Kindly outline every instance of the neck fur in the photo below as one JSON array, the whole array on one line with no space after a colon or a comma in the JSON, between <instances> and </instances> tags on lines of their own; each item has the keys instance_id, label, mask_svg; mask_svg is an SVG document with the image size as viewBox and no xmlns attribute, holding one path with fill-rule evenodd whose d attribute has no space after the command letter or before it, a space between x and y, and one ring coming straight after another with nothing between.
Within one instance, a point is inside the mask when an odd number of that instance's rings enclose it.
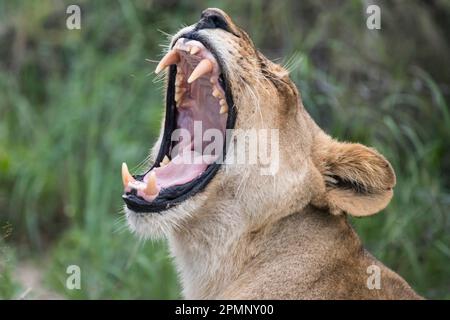
<instances>
[{"instance_id":1,"label":"neck fur","mask_svg":"<svg viewBox=\"0 0 450 320\"><path fill-rule=\"evenodd\" d=\"M226 290L250 265L269 263L276 261L275 257L281 252L288 250L295 250L300 259L303 253L309 257L316 252L313 248L317 246L334 248L338 245L348 245L335 242L343 239L354 240L354 232L343 216L337 217L307 207L304 211L289 215L276 222L268 224L255 231L250 231L244 227L246 223L242 221L231 223L224 213L205 216L189 223L189 227L177 232L172 233L169 237L169 245L182 281L184 297L188 299L203 299L220 298L220 294ZM328 251L317 251L317 255L326 254ZM308 269L306 258L304 268ZM343 233L351 237L342 237ZM287 228L294 230L285 232ZM274 244L267 247L267 243Z\"/></svg>"}]
</instances>

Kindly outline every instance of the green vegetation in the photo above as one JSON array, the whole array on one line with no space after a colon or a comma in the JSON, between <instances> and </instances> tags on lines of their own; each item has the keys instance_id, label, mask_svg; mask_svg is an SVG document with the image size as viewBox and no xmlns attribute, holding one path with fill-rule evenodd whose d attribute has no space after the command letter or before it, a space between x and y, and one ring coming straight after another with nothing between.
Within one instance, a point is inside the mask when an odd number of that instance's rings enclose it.
<instances>
[{"instance_id":1,"label":"green vegetation","mask_svg":"<svg viewBox=\"0 0 450 320\"><path fill-rule=\"evenodd\" d=\"M65 26L67 1L0 1L0 298L17 298L26 290L13 275L24 260L37 264L44 276L43 286L65 298L177 298L181 294L165 243L140 242L128 232L122 213L120 163L126 161L134 173L145 167L144 159L158 132L163 104L162 83L153 76L155 64L145 61L159 59L166 40L165 32L174 33L179 27L197 21L202 9L211 6L221 7L249 32L258 48L270 58L290 66L292 77L300 88L305 106L317 122L332 135L342 140L357 141L375 147L390 160L396 172L398 181L393 200L387 209L373 217L352 220L368 249L389 266L404 276L419 293L431 298L450 298L450 116L449 101L450 89L449 56L450 4L445 0L429 2L413 1L380 2L382 13L382 30L372 32L365 27L365 2L356 0L319 4L315 1L248 1L244 3L203 1L79 1L82 12L82 29L70 31ZM82 290L69 291L65 287L67 265L78 264L82 271Z\"/></svg>"}]
</instances>

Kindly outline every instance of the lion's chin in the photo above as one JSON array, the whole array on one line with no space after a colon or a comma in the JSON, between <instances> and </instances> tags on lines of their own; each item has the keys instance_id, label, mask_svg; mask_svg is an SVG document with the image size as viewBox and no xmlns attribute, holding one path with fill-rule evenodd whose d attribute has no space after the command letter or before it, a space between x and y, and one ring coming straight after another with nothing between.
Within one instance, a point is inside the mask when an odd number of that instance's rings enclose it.
<instances>
[{"instance_id":1,"label":"lion's chin","mask_svg":"<svg viewBox=\"0 0 450 320\"><path fill-rule=\"evenodd\" d=\"M205 195L198 194L176 206L160 212L137 212L124 205L124 210L129 229L135 234L142 239L150 239L155 240L165 238L171 234L179 231L183 229L183 227L189 224L189 220L199 212L206 199Z\"/></svg>"},{"instance_id":2,"label":"lion's chin","mask_svg":"<svg viewBox=\"0 0 450 320\"><path fill-rule=\"evenodd\" d=\"M127 221L128 226L131 231L140 238L145 240L150 239L157 240L166 237L173 229L173 225L170 221L170 217L166 215L156 214L137 213L131 210L125 206L125 213Z\"/></svg>"}]
</instances>

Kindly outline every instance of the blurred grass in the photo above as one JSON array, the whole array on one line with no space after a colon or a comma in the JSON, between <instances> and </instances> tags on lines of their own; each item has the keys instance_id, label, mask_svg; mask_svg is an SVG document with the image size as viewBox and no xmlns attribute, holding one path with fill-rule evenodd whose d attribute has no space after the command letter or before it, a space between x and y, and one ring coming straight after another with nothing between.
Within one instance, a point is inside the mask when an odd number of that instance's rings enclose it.
<instances>
[{"instance_id":1,"label":"blurred grass","mask_svg":"<svg viewBox=\"0 0 450 320\"><path fill-rule=\"evenodd\" d=\"M16 262L15 257L13 251L10 247L5 244L3 239L0 239L0 293L0 298L7 299L12 299L16 297L18 293L19 288L17 282L13 278L13 269Z\"/></svg>"},{"instance_id":2,"label":"blurred grass","mask_svg":"<svg viewBox=\"0 0 450 320\"><path fill-rule=\"evenodd\" d=\"M178 298L180 292L165 243L140 243L126 230L121 211L120 165L123 160L138 169L158 133L162 107L162 83L155 80L152 74L154 66L144 59L158 60L166 37L164 32L173 33L182 25L195 22L203 8L214 6L222 7L249 32L258 47L273 60L291 65L293 79L300 88L305 106L317 122L332 135L343 140L358 141L377 148L393 163L398 181L394 198L388 208L374 217L352 220L370 251L407 279L418 292L430 298L450 298L450 223L449 218L450 196L450 155L449 74L446 66L450 65L449 49L450 5L444 1L377 1L382 9L382 31L368 31L365 26L365 2L354 0L320 4L313 1L252 1L231 3L207 1L79 1L82 12L82 30L69 32L65 27L67 1L0 1L0 226L10 224L13 228L9 237L1 241L0 272L0 298L15 298L24 290L14 280L12 274L23 259L30 257L45 264L46 286L68 298ZM80 265L82 272L82 290L65 290L66 268L72 264Z\"/></svg>"}]
</instances>

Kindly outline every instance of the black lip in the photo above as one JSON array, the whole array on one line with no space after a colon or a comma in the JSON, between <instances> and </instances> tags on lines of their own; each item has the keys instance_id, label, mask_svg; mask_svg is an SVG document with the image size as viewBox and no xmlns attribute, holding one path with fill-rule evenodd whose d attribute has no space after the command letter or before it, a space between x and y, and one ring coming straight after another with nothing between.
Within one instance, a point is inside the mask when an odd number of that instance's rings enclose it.
<instances>
[{"instance_id":1,"label":"black lip","mask_svg":"<svg viewBox=\"0 0 450 320\"><path fill-rule=\"evenodd\" d=\"M135 190L121 195L128 208L136 212L160 212L175 206L203 190L219 170L221 164L217 163L213 163L197 178L192 181L182 185L170 187L162 190L157 197L152 202L148 202L137 195ZM166 112L163 137L158 155L155 163L145 174L134 176L135 179L140 180L161 161L169 151L171 146L171 141L170 137L173 131L176 127L174 91L174 87L176 72L176 65L171 65L169 71L169 78L166 95ZM223 61L209 42L195 31L181 35L173 41L173 45L181 37L201 42L215 57L222 71L225 95L228 106L234 106L229 109L226 128L233 129L235 124L237 113L235 108L231 91ZM223 152L223 159L225 159L226 150L229 143L228 139L225 140Z\"/></svg>"}]
</instances>

